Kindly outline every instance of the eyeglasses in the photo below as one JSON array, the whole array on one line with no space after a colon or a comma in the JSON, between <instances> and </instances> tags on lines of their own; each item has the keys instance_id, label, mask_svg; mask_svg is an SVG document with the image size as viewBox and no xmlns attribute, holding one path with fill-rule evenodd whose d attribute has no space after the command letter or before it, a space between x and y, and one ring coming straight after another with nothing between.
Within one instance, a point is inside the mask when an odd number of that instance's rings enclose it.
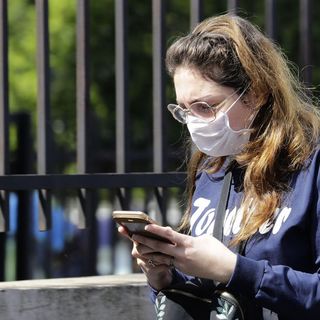
<instances>
[{"instance_id":1,"label":"eyeglasses","mask_svg":"<svg viewBox=\"0 0 320 320\"><path fill-rule=\"evenodd\" d=\"M195 102L190 105L189 108L184 108L177 104L170 104L166 107L171 113L174 118L181 123L186 124L188 121L188 115L190 114L208 122L215 120L217 112L221 107L223 107L230 97L234 95L238 91L236 91L229 96L220 103L216 105L210 105L206 102Z\"/></svg>"}]
</instances>

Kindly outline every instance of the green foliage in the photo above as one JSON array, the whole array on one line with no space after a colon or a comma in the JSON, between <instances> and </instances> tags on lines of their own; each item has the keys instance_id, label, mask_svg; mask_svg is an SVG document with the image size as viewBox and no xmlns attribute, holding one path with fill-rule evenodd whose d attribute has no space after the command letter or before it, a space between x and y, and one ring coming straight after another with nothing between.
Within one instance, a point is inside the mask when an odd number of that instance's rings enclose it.
<instances>
[{"instance_id":1,"label":"green foliage","mask_svg":"<svg viewBox=\"0 0 320 320\"><path fill-rule=\"evenodd\" d=\"M75 51L76 25L75 12L76 0L63 1L57 0L51 0L49 10L49 25L50 47L50 95L52 126L55 143L59 146L66 146L70 151L74 151L76 138L76 103L75 88L76 84L75 61Z\"/></svg>"},{"instance_id":2,"label":"green foliage","mask_svg":"<svg viewBox=\"0 0 320 320\"><path fill-rule=\"evenodd\" d=\"M36 58L35 54L36 40L35 12L34 7L29 4L25 1L19 0L21 1L10 2L8 7L9 29L9 83L10 89L9 93L10 107L10 112L25 110L30 112L34 112L34 107L36 103L36 99L37 85L35 69L36 69Z\"/></svg>"}]
</instances>

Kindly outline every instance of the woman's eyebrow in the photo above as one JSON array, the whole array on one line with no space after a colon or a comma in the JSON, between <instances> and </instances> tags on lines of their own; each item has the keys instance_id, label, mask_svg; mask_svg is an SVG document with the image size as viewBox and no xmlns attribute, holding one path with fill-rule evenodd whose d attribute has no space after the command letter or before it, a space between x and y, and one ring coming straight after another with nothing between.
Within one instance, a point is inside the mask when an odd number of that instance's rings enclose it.
<instances>
[{"instance_id":1,"label":"woman's eyebrow","mask_svg":"<svg viewBox=\"0 0 320 320\"><path fill-rule=\"evenodd\" d=\"M216 99L214 100L219 100L221 97L222 99L225 98L221 95L216 96L210 95L205 95L207 96L203 96L196 99L191 100L188 104L189 105L193 104L191 103L200 102L206 102L207 100ZM185 106L185 104L181 102L181 104L177 99L177 104L181 106Z\"/></svg>"}]
</instances>

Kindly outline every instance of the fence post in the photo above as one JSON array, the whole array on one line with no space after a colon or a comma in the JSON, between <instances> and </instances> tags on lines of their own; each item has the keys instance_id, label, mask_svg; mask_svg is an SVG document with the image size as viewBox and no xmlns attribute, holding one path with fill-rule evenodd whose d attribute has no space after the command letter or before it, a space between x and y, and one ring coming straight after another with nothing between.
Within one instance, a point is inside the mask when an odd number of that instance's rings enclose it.
<instances>
[{"instance_id":1,"label":"fence post","mask_svg":"<svg viewBox=\"0 0 320 320\"><path fill-rule=\"evenodd\" d=\"M76 94L77 98L77 168L79 173L85 173L92 172L92 164L90 156L90 151L89 139L92 126L90 115L90 97L89 56L89 0L78 0L77 5L77 38L76 67L77 90ZM97 239L96 230L97 230L95 213L97 204L97 195L95 190L84 190L80 189L79 192L82 214L80 216L79 227L83 229L88 228L83 231L85 239L84 244L84 249L87 256L84 265L84 275L96 275L97 247Z\"/></svg>"},{"instance_id":2,"label":"fence post","mask_svg":"<svg viewBox=\"0 0 320 320\"><path fill-rule=\"evenodd\" d=\"M7 0L1 0L0 3L0 73L0 155L0 175L4 175L9 174L9 136L8 127L9 117L8 94L9 85L8 84L8 33ZM5 191L0 190L0 232L8 231L9 226L9 193ZM6 234L1 232L0 237L0 281L4 280L5 274L5 269L4 264L6 248Z\"/></svg>"},{"instance_id":3,"label":"fence post","mask_svg":"<svg viewBox=\"0 0 320 320\"><path fill-rule=\"evenodd\" d=\"M32 278L31 266L31 262L33 259L34 250L32 250L33 242L31 230L33 222L31 212L31 192L26 190L17 191L18 201L17 223L16 244L16 280L23 280ZM16 161L14 171L15 174L26 174L31 173L31 165L33 157L33 148L31 140L31 128L30 115L25 113L21 113L14 116L18 131L17 138L18 144L16 152Z\"/></svg>"},{"instance_id":4,"label":"fence post","mask_svg":"<svg viewBox=\"0 0 320 320\"><path fill-rule=\"evenodd\" d=\"M304 82L307 86L312 84L312 40L311 42L312 34L312 0L300 0L300 63L302 70L302 74Z\"/></svg>"},{"instance_id":5,"label":"fence post","mask_svg":"<svg viewBox=\"0 0 320 320\"><path fill-rule=\"evenodd\" d=\"M202 20L203 16L203 0L191 0L190 5L190 28L192 31L194 27Z\"/></svg>"}]
</instances>

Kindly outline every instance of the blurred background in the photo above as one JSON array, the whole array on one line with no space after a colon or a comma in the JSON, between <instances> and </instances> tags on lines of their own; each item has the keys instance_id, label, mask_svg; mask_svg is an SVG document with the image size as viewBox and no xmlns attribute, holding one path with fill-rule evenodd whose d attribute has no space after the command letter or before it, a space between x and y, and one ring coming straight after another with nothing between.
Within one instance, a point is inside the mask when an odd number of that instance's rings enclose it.
<instances>
[{"instance_id":1,"label":"blurred background","mask_svg":"<svg viewBox=\"0 0 320 320\"><path fill-rule=\"evenodd\" d=\"M3 175L30 174L31 178L37 174L73 175L77 174L151 172L185 172L185 152L186 130L172 119L165 107L175 99L171 80L165 75L163 68L163 55L166 47L178 36L186 34L197 20L228 11L233 11L255 23L279 44L292 63L293 70L317 96L320 73L318 58L320 54L320 2L301 0L258 1L245 0L237 1L215 0L192 1L180 0L155 1L147 0L93 0L89 1L63 0L36 1L26 0L7 1L8 101L8 148L6 156L8 166ZM131 189L98 188L94 190L93 218L90 228L78 228L80 207L78 190L63 188L51 190L50 212L53 226L48 230L39 232L39 197L38 190L8 191L9 231L0 234L3 280L51 278L140 272L131 258L131 243L126 239L121 239L111 218L112 210L120 208L145 211L160 222L177 226L185 205L183 191L185 183L173 183L168 189L139 187L138 181ZM45 75L50 90L45 92L46 105L50 111L49 121L43 121L50 134L49 155L50 168L43 171L39 168L39 141L41 134L39 130L39 106L42 102L39 91L44 89L39 84L39 42L39 13L43 7L47 10L48 43L47 53L48 63ZM77 145L82 128L86 128L86 164L84 169L79 160L79 152L83 149ZM81 8L86 8L85 37L77 41L81 27L79 23ZM79 45L85 40L86 68L79 70ZM80 127L78 117L81 110L85 110L89 127ZM80 71L86 71L86 83L84 96L79 83ZM162 107L161 116L161 123L157 122L156 110ZM86 109L81 109L81 99L86 99ZM121 12L125 18L121 34ZM124 60L119 60L120 52L125 53ZM156 35L160 37L159 46L155 43ZM156 31L158 20L161 32ZM160 69L159 78L154 76ZM87 260L92 259L89 268ZM121 138L124 145L119 146Z\"/></svg>"}]
</instances>

